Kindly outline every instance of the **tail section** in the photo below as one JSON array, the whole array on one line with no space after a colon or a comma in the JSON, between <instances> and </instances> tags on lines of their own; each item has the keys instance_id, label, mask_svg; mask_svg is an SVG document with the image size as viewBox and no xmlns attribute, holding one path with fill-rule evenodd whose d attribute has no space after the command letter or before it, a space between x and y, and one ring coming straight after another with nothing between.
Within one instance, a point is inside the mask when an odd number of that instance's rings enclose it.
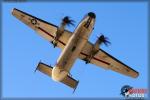
<instances>
[{"instance_id":1,"label":"tail section","mask_svg":"<svg viewBox=\"0 0 150 100\"><path fill-rule=\"evenodd\" d=\"M48 65L41 62L40 62L37 67L35 71L37 70L49 76L50 77L52 77L52 73L53 67ZM64 79L60 81L62 83L74 89L76 89L77 86L79 81L76 80L71 77L72 76L67 75Z\"/></svg>"}]
</instances>

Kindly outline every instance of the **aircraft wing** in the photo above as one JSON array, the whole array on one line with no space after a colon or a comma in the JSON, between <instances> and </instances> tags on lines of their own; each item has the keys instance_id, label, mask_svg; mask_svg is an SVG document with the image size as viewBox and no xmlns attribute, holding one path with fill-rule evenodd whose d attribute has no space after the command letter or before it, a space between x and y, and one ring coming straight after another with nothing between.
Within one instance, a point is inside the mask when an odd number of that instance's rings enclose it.
<instances>
[{"instance_id":1,"label":"aircraft wing","mask_svg":"<svg viewBox=\"0 0 150 100\"><path fill-rule=\"evenodd\" d=\"M57 30L58 26L54 25L43 20L33 16L22 11L15 8L14 8L12 12L13 17L14 16L21 21L27 25L38 33L47 40L51 42L53 39ZM70 32L66 30L65 30L61 37L60 36L59 43L56 45L59 47L62 49L63 49L69 38L72 34L72 32Z\"/></svg>"},{"instance_id":2,"label":"aircraft wing","mask_svg":"<svg viewBox=\"0 0 150 100\"><path fill-rule=\"evenodd\" d=\"M90 63L91 63L104 68L107 69L109 69L122 74L135 78L139 75L139 73L133 69L123 63L112 56L104 51L105 50L100 49L99 50L95 56L91 59ZM85 60L85 58L89 55L92 48L93 44L89 42L87 42L87 43L82 51L79 56L80 59Z\"/></svg>"}]
</instances>

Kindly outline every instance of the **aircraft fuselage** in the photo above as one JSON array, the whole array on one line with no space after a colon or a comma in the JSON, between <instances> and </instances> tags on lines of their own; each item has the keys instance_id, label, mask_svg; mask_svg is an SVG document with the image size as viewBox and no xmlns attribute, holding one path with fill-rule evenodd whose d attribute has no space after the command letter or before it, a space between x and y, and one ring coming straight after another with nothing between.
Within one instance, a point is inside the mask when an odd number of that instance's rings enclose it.
<instances>
[{"instance_id":1,"label":"aircraft fuselage","mask_svg":"<svg viewBox=\"0 0 150 100\"><path fill-rule=\"evenodd\" d=\"M71 37L68 41L68 42L62 52L58 59L56 64L52 71L52 79L56 81L60 81L64 79L69 73L69 72L71 69L75 61L78 57L78 56L83 48L87 42L90 35L93 29L95 21L95 17L96 17L94 13L91 12L87 14L79 24L73 33Z\"/></svg>"}]
</instances>

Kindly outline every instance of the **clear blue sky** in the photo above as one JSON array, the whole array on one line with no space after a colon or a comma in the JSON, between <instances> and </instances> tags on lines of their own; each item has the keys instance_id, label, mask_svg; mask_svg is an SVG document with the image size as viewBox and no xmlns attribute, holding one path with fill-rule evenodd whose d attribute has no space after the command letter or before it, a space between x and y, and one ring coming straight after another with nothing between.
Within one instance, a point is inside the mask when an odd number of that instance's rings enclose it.
<instances>
[{"instance_id":1,"label":"clear blue sky","mask_svg":"<svg viewBox=\"0 0 150 100\"><path fill-rule=\"evenodd\" d=\"M113 2L97 2L93 3L83 2L69 2L71 3L63 2L46 2L44 3L40 2L36 3L32 2L30 3L3 3L2 29L2 66L2 72L3 97L121 97L120 92L121 87L127 84L132 86L136 88L147 88L148 56L148 21L147 8L148 4L144 3L135 3L119 2L121 3ZM139 77L135 79L122 75L112 71L108 71L91 64L86 65L82 60L77 59L71 71L74 78L80 81L75 93L72 94L73 90L63 84L52 81L52 79L39 72L33 73L36 67L40 60L44 63L54 65L61 52L60 48L55 48L47 41L38 35L31 29L27 26L11 15L11 11L13 8L17 8L54 24L59 25L62 18L66 15L70 16L76 21L76 25L78 24L85 14L91 11L95 12L97 16L96 19L95 29L92 34L89 40L94 43L96 40L96 36L102 33L110 39L111 43L109 47L102 45L101 48L107 52L131 67L136 70L140 73ZM67 27L67 29L73 31L75 27Z\"/></svg>"}]
</instances>

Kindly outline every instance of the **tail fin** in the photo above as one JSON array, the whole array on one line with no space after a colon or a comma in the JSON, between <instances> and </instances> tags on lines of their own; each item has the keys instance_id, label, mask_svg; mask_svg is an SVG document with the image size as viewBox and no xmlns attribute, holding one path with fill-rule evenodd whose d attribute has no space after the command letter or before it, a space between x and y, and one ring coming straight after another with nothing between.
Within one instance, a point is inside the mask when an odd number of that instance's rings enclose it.
<instances>
[{"instance_id":1,"label":"tail fin","mask_svg":"<svg viewBox=\"0 0 150 100\"><path fill-rule=\"evenodd\" d=\"M35 71L37 70L49 76L50 78L52 75L52 71L53 67L48 65L41 62L40 61ZM74 89L75 90L77 86L79 81L76 80L71 77L72 76L67 75L62 81L59 81L66 85Z\"/></svg>"}]
</instances>

